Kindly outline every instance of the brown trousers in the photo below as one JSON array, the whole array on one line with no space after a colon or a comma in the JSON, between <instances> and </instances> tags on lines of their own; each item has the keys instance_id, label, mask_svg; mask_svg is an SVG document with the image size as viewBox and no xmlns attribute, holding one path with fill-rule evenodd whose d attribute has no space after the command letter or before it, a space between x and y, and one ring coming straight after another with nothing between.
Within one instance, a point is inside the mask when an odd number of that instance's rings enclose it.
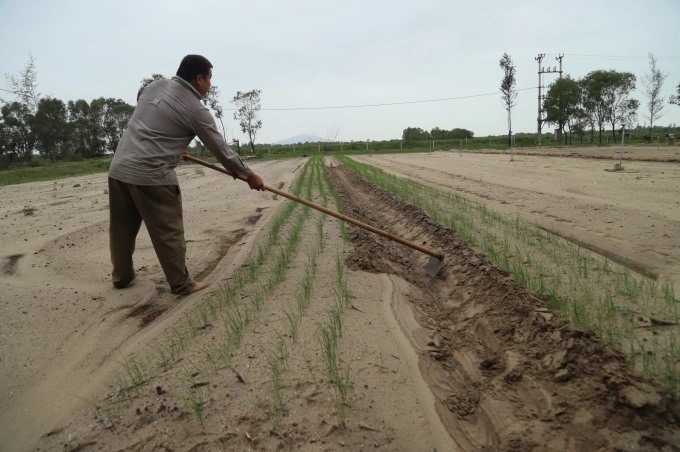
<instances>
[{"instance_id":1,"label":"brown trousers","mask_svg":"<svg viewBox=\"0 0 680 452\"><path fill-rule=\"evenodd\" d=\"M110 251L113 268L112 273L112 284L118 288L127 287L134 277L133 258L136 239L142 220L146 226L154 248L172 292L176 294L186 294L195 283L190 277L185 263L186 247L184 235L181 192L178 185L145 186L129 184L109 177L110 233Z\"/></svg>"}]
</instances>

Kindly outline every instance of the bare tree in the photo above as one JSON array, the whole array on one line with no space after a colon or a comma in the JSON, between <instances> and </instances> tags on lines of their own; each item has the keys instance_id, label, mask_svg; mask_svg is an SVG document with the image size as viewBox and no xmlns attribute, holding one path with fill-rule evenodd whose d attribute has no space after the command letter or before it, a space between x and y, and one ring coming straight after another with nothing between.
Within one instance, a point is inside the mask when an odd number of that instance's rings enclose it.
<instances>
[{"instance_id":1,"label":"bare tree","mask_svg":"<svg viewBox=\"0 0 680 452\"><path fill-rule=\"evenodd\" d=\"M511 109L517 102L518 94L515 87L516 83L515 72L515 68L511 57L505 52L499 62L500 67L504 70L504 76L500 87L501 89L502 99L508 114L508 124L509 132L508 134L509 144L511 151L511 162L513 159L512 132Z\"/></svg>"},{"instance_id":2,"label":"bare tree","mask_svg":"<svg viewBox=\"0 0 680 452\"><path fill-rule=\"evenodd\" d=\"M339 128L334 126L330 127L327 126L325 130L324 138L324 142L323 151L326 156L330 148L331 144L337 141L337 138L339 134L340 130ZM318 136L320 134L314 134Z\"/></svg>"},{"instance_id":3,"label":"bare tree","mask_svg":"<svg viewBox=\"0 0 680 452\"><path fill-rule=\"evenodd\" d=\"M214 116L218 119L222 128L223 136L226 142L226 131L225 126L223 120L223 109L219 101L219 90L216 85L212 85L203 100L204 104L205 104L214 112Z\"/></svg>"},{"instance_id":4,"label":"bare tree","mask_svg":"<svg viewBox=\"0 0 680 452\"><path fill-rule=\"evenodd\" d=\"M238 91L231 101L236 105L237 109L234 115L234 119L238 120L241 128L242 132L247 134L249 139L249 144L253 153L255 153L255 140L257 133L262 126L262 121L257 117L260 109L260 98L261 90L255 89L247 92Z\"/></svg>"},{"instance_id":5,"label":"bare tree","mask_svg":"<svg viewBox=\"0 0 680 452\"><path fill-rule=\"evenodd\" d=\"M644 92L647 97L647 114L646 119L649 119L649 135L648 139L651 143L653 125L655 121L661 117L665 99L661 94L662 87L668 75L657 67L657 61L653 54L649 52L650 64L650 72L643 77Z\"/></svg>"},{"instance_id":6,"label":"bare tree","mask_svg":"<svg viewBox=\"0 0 680 452\"><path fill-rule=\"evenodd\" d=\"M21 104L32 114L36 113L40 95L37 91L38 84L37 81L37 74L35 62L35 58L29 53L29 59L24 68L17 76L6 73L5 77L12 92L19 97Z\"/></svg>"}]
</instances>

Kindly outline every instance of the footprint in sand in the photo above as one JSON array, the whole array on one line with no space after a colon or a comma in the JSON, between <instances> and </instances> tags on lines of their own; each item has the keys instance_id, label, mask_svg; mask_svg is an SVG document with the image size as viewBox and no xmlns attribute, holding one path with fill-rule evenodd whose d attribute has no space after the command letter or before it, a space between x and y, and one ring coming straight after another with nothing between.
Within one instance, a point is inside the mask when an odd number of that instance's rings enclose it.
<instances>
[{"instance_id":1,"label":"footprint in sand","mask_svg":"<svg viewBox=\"0 0 680 452\"><path fill-rule=\"evenodd\" d=\"M25 255L23 254L17 254L11 255L6 257L6 262L3 268L3 274L12 276L16 273L17 265L19 259Z\"/></svg>"}]
</instances>

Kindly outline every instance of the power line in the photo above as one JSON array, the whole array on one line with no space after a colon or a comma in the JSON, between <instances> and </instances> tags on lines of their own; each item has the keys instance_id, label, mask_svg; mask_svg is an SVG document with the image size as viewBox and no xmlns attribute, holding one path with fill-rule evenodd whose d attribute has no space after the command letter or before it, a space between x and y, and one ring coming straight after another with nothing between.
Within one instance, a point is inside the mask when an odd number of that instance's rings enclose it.
<instances>
[{"instance_id":1,"label":"power line","mask_svg":"<svg viewBox=\"0 0 680 452\"><path fill-rule=\"evenodd\" d=\"M387 103L367 104L355 105L333 106L307 107L274 108L261 108L262 111L285 111L308 110L340 109L359 108L402 105L438 102L490 96L495 96L502 93L499 91L497 92L453 97L434 99L410 101L394 102ZM535 87L518 89L517 91L536 89Z\"/></svg>"},{"instance_id":2,"label":"power line","mask_svg":"<svg viewBox=\"0 0 680 452\"><path fill-rule=\"evenodd\" d=\"M449 101L483 97L494 96L501 94L501 91L496 92L452 97L433 99L409 101L391 102L387 103L367 104L336 106L304 107L267 108L261 108L262 111L288 111L311 110L339 109L362 108L403 105L428 103ZM4 91L10 93L21 96L25 96L25 94L1 88L0 91ZM536 89L536 87L520 88L516 91L522 91ZM226 109L225 110L233 111L236 109Z\"/></svg>"},{"instance_id":3,"label":"power line","mask_svg":"<svg viewBox=\"0 0 680 452\"><path fill-rule=\"evenodd\" d=\"M609 55L587 54L566 53L563 55L576 59L603 59L636 60L645 60L649 59L649 56L619 55ZM680 60L680 56L654 56L658 60ZM548 55L558 55L556 54L545 54Z\"/></svg>"}]
</instances>

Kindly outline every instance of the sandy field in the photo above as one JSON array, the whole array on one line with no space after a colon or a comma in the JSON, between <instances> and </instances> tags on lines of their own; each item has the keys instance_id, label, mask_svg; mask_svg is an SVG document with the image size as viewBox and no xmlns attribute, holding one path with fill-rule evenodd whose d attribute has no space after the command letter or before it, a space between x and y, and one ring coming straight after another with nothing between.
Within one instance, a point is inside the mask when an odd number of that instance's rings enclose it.
<instances>
[{"instance_id":1,"label":"sandy field","mask_svg":"<svg viewBox=\"0 0 680 452\"><path fill-rule=\"evenodd\" d=\"M680 404L676 398L629 367L625 358L591 335L550 314L542 297L516 285L480 253L464 244L455 232L439 226L418 209L359 179L355 174L328 158L324 164L341 205L336 205L318 169L305 168L306 159L251 164L270 186L290 191L299 175L309 188L304 196L406 238L443 250L447 266L433 279L421 271L427 256L351 226L346 241L338 220L297 206L274 234L270 233L288 203L273 194L249 191L244 184L195 165L179 166L190 273L213 283L211 288L184 298L170 294L145 230L141 230L134 259L138 277L130 289L114 290L110 283L106 181L105 174L0 188L0 242L2 246L0 319L0 442L3 450L364 450L675 450L680 442ZM511 164L507 155L446 152L358 157L388 171L458 193L504 213L526 219L646 275L671 279L680 288L680 172L675 151L628 150L623 172L614 172L609 149L596 156L590 147L571 156L517 155ZM324 338L332 326L342 333L336 338L340 381L350 381L348 394L339 399L341 384L330 375ZM300 231L291 254L284 251L297 223ZM228 287L237 287L226 302ZM233 319L242 319L237 332Z\"/></svg>"},{"instance_id":2,"label":"sandy field","mask_svg":"<svg viewBox=\"0 0 680 452\"><path fill-rule=\"evenodd\" d=\"M497 211L521 218L583 245L652 278L669 278L680 288L680 163L680 152L676 148L624 148L623 172L611 172L620 155L620 149L612 148L572 148L568 150L519 150L512 163L496 154L460 154L455 151L413 155L366 156L359 159L393 173L454 191L474 201L482 202Z\"/></svg>"}]
</instances>

